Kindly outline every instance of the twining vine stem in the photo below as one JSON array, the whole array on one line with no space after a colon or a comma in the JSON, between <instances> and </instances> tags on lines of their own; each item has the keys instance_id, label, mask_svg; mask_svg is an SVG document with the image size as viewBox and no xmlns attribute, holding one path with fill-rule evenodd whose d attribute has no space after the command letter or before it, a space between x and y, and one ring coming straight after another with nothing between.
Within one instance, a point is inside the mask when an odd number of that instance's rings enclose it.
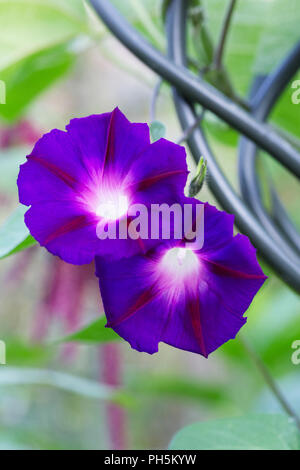
<instances>
[{"instance_id":1,"label":"twining vine stem","mask_svg":"<svg viewBox=\"0 0 300 470\"><path fill-rule=\"evenodd\" d=\"M204 117L205 113L205 109L202 109L202 110L199 116L196 117L195 121L190 127L186 128L182 135L176 142L179 146L180 145L185 142L196 129L201 123Z\"/></svg>"},{"instance_id":2,"label":"twining vine stem","mask_svg":"<svg viewBox=\"0 0 300 470\"><path fill-rule=\"evenodd\" d=\"M220 38L215 52L214 59L214 65L216 69L220 69L222 65L222 63L224 52L226 41L230 27L231 20L233 15L234 9L236 5L236 0L230 0L230 1L227 12L226 12L220 35Z\"/></svg>"},{"instance_id":3,"label":"twining vine stem","mask_svg":"<svg viewBox=\"0 0 300 470\"><path fill-rule=\"evenodd\" d=\"M150 122L154 122L156 119L156 108L157 102L161 89L163 82L164 81L160 78L157 82L154 88L153 93L151 98L150 109Z\"/></svg>"},{"instance_id":4,"label":"twining vine stem","mask_svg":"<svg viewBox=\"0 0 300 470\"><path fill-rule=\"evenodd\" d=\"M249 342L244 337L240 335L240 340L244 347L248 355L254 363L263 377L266 383L275 396L282 407L286 412L294 421L300 433L300 418L295 411L288 402L270 373L268 369L260 357L256 352Z\"/></svg>"}]
</instances>

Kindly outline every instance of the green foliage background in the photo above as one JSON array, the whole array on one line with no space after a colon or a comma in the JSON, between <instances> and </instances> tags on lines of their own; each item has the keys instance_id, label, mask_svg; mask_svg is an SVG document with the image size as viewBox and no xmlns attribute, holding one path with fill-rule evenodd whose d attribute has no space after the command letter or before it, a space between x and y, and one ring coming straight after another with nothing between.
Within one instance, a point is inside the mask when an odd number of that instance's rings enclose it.
<instances>
[{"instance_id":1,"label":"green foliage background","mask_svg":"<svg viewBox=\"0 0 300 470\"><path fill-rule=\"evenodd\" d=\"M7 365L0 368L0 448L25 449L105 448L109 445L105 409L107 402L116 403L127 411L128 419L128 435L131 448L161 448L170 445L170 449L258 449L300 449L299 433L270 394L239 340L230 341L207 360L163 347L156 357L146 357L130 350L124 342L119 345L124 362L124 381L119 390L111 389L98 380L104 343L119 342L117 335L106 329L97 289L93 290L93 298L84 309L81 329L67 336L59 321L42 344L32 344L30 330L35 321L34 310L41 296L40 278L47 272L50 257L41 249L37 250L29 272L18 285L7 283L7 275L20 261L26 250L36 245L23 222L25 209L18 206L16 180L19 165L24 161L28 149L17 143L0 150L0 218L1 339L7 343ZM107 111L120 104L131 120L149 121L147 106L156 77L124 52L93 13L87 2L76 0L0 0L0 79L6 83L6 105L0 105L1 132L13 128L24 118L34 121L39 128L47 130L64 124L75 115ZM237 5L226 46L225 67L236 93L246 96L254 76L268 74L299 39L300 8L297 0L240 0ZM279 281L267 265L263 267L270 278L247 312L249 320L244 333L265 362L296 410L300 413L299 370L291 361L293 340L300 339L300 298ZM114 4L139 31L163 52L165 44L160 0L113 0ZM238 134L207 112L204 124L220 162L232 184L237 188L236 161ZM292 88L288 87L276 106L271 119L272 125L278 126L300 147L299 119L300 107L291 103ZM267 157L262 155L281 195L296 223L300 226L298 182ZM157 121L152 127L154 141L166 132L170 140L176 140L180 133L172 105L168 85L163 85L157 112ZM206 30L212 43L216 45L228 0L203 0ZM200 35L191 29L189 33L190 53L201 69L207 59ZM60 350L71 340L78 348L76 360L71 363L61 361ZM133 88L142 82L139 94L142 104L133 100ZM200 198L214 202L206 187ZM63 106L51 108L53 99L62 100ZM208 74L205 79L216 85L215 77ZM104 82L103 73L117 79ZM93 91L82 93L83 87ZM70 88L76 91L69 98ZM222 80L218 85L224 92Z\"/></svg>"}]
</instances>

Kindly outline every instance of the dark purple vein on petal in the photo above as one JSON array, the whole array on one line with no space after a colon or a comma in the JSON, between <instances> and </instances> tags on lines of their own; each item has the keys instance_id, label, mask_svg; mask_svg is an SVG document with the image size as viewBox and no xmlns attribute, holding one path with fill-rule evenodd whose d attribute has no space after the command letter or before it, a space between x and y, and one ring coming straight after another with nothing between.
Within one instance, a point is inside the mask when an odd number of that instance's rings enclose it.
<instances>
[{"instance_id":1,"label":"dark purple vein on petal","mask_svg":"<svg viewBox=\"0 0 300 470\"><path fill-rule=\"evenodd\" d=\"M190 316L191 321L193 330L197 341L200 347L202 353L204 357L208 357L207 353L203 334L203 330L201 322L200 302L199 298L196 294L193 298L188 297L186 304L187 310Z\"/></svg>"},{"instance_id":2,"label":"dark purple vein on petal","mask_svg":"<svg viewBox=\"0 0 300 470\"><path fill-rule=\"evenodd\" d=\"M74 190L75 190L78 184L77 180L56 165L50 162L43 158L33 155L27 156L28 160L28 161L32 161L42 166L52 173L67 184L70 187Z\"/></svg>"},{"instance_id":3,"label":"dark purple vein on petal","mask_svg":"<svg viewBox=\"0 0 300 470\"><path fill-rule=\"evenodd\" d=\"M142 293L131 307L120 317L114 321L107 323L106 327L113 328L132 317L134 315L142 308L158 297L161 292L159 288L157 283L154 283L146 290Z\"/></svg>"},{"instance_id":4,"label":"dark purple vein on petal","mask_svg":"<svg viewBox=\"0 0 300 470\"><path fill-rule=\"evenodd\" d=\"M243 272L223 265L219 263L202 256L201 255L201 260L210 265L211 265L213 271L218 274L223 274L228 275L233 277L237 277L245 279L268 279L266 278L268 277L263 274L252 274Z\"/></svg>"},{"instance_id":5,"label":"dark purple vein on petal","mask_svg":"<svg viewBox=\"0 0 300 470\"><path fill-rule=\"evenodd\" d=\"M183 175L188 175L188 172L185 170L174 170L172 171L166 172L151 176L144 179L135 183L133 183L127 186L126 189L130 189L135 187L137 191L144 190L157 183L164 179L173 177L174 176L182 174Z\"/></svg>"},{"instance_id":6,"label":"dark purple vein on petal","mask_svg":"<svg viewBox=\"0 0 300 470\"><path fill-rule=\"evenodd\" d=\"M114 145L115 120L116 112L116 108L111 114L110 121L109 123L107 137L106 146L103 163L102 172L102 177L104 174L105 170L109 163L112 163L114 159L114 154L115 150Z\"/></svg>"},{"instance_id":7,"label":"dark purple vein on petal","mask_svg":"<svg viewBox=\"0 0 300 470\"><path fill-rule=\"evenodd\" d=\"M44 245L46 245L54 240L59 237L67 234L71 232L94 224L94 221L88 220L87 216L85 215L81 215L70 220L65 224L60 227L51 233L46 239L44 243Z\"/></svg>"},{"instance_id":8,"label":"dark purple vein on petal","mask_svg":"<svg viewBox=\"0 0 300 470\"><path fill-rule=\"evenodd\" d=\"M241 314L239 314L232 309L224 300L221 294L214 288L213 288L211 284L204 280L208 290L209 290L214 294L225 309L232 315L237 319L241 321L245 318L244 315L245 311Z\"/></svg>"}]
</instances>

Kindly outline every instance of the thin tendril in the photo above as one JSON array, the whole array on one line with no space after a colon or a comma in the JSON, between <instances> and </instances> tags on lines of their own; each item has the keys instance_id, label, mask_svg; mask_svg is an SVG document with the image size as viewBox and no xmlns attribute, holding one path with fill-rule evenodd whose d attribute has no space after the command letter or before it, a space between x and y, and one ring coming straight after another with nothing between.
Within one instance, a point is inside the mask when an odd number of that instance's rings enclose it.
<instances>
[{"instance_id":1,"label":"thin tendril","mask_svg":"<svg viewBox=\"0 0 300 470\"><path fill-rule=\"evenodd\" d=\"M256 366L263 377L266 383L283 408L286 412L294 421L299 431L300 431L300 418L294 410L290 405L282 393L277 384L271 375L268 369L260 357L245 338L245 337L240 336L240 340L249 356Z\"/></svg>"},{"instance_id":2,"label":"thin tendril","mask_svg":"<svg viewBox=\"0 0 300 470\"><path fill-rule=\"evenodd\" d=\"M160 78L157 82L154 88L153 93L151 98L150 111L150 122L154 122L156 119L156 108L157 102L161 89L163 83L163 79Z\"/></svg>"},{"instance_id":3,"label":"thin tendril","mask_svg":"<svg viewBox=\"0 0 300 470\"><path fill-rule=\"evenodd\" d=\"M179 145L186 141L194 131L199 126L203 119L205 114L205 109L202 109L201 113L199 116L191 126L187 128L179 139L178 139L176 143Z\"/></svg>"},{"instance_id":4,"label":"thin tendril","mask_svg":"<svg viewBox=\"0 0 300 470\"><path fill-rule=\"evenodd\" d=\"M232 17L236 3L236 0L230 0L230 3L228 7L227 11L225 15L223 24L218 45L215 52L214 59L214 64L217 70L221 68L224 52L226 42L228 35L229 30Z\"/></svg>"}]
</instances>

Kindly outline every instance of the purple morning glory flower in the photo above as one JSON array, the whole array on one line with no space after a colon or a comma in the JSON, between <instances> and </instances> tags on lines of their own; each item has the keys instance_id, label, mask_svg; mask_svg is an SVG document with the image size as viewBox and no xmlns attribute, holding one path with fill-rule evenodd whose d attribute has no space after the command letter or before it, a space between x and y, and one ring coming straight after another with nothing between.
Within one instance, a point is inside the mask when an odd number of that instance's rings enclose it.
<instances>
[{"instance_id":1,"label":"purple morning glory flower","mask_svg":"<svg viewBox=\"0 0 300 470\"><path fill-rule=\"evenodd\" d=\"M198 353L206 357L228 340L234 338L246 321L244 314L255 295L266 279L256 259L256 251L246 236L240 234L233 236L234 216L220 211L206 203L204 207L204 246L199 250L189 249L175 242L166 242L144 255L138 255L112 262L100 257L96 257L96 273L99 279L103 303L108 322L107 326L112 328L134 348L151 354L157 352L160 341L181 349ZM194 205L199 202L190 198Z\"/></svg>"},{"instance_id":2,"label":"purple morning glory flower","mask_svg":"<svg viewBox=\"0 0 300 470\"><path fill-rule=\"evenodd\" d=\"M108 255L115 258L136 254L154 245L149 241L112 239L100 240L97 234L97 227L100 222L107 223L121 221L127 213L129 207L134 204L172 204L182 196L187 176L185 149L162 138L151 145L148 124L130 123L117 108L111 113L72 120L65 131L53 130L38 141L32 152L27 158L27 162L21 166L18 181L20 203L30 206L25 216L25 222L34 238L53 254L72 264L85 264L91 262L96 255ZM108 214L107 203L110 209Z\"/></svg>"}]
</instances>

